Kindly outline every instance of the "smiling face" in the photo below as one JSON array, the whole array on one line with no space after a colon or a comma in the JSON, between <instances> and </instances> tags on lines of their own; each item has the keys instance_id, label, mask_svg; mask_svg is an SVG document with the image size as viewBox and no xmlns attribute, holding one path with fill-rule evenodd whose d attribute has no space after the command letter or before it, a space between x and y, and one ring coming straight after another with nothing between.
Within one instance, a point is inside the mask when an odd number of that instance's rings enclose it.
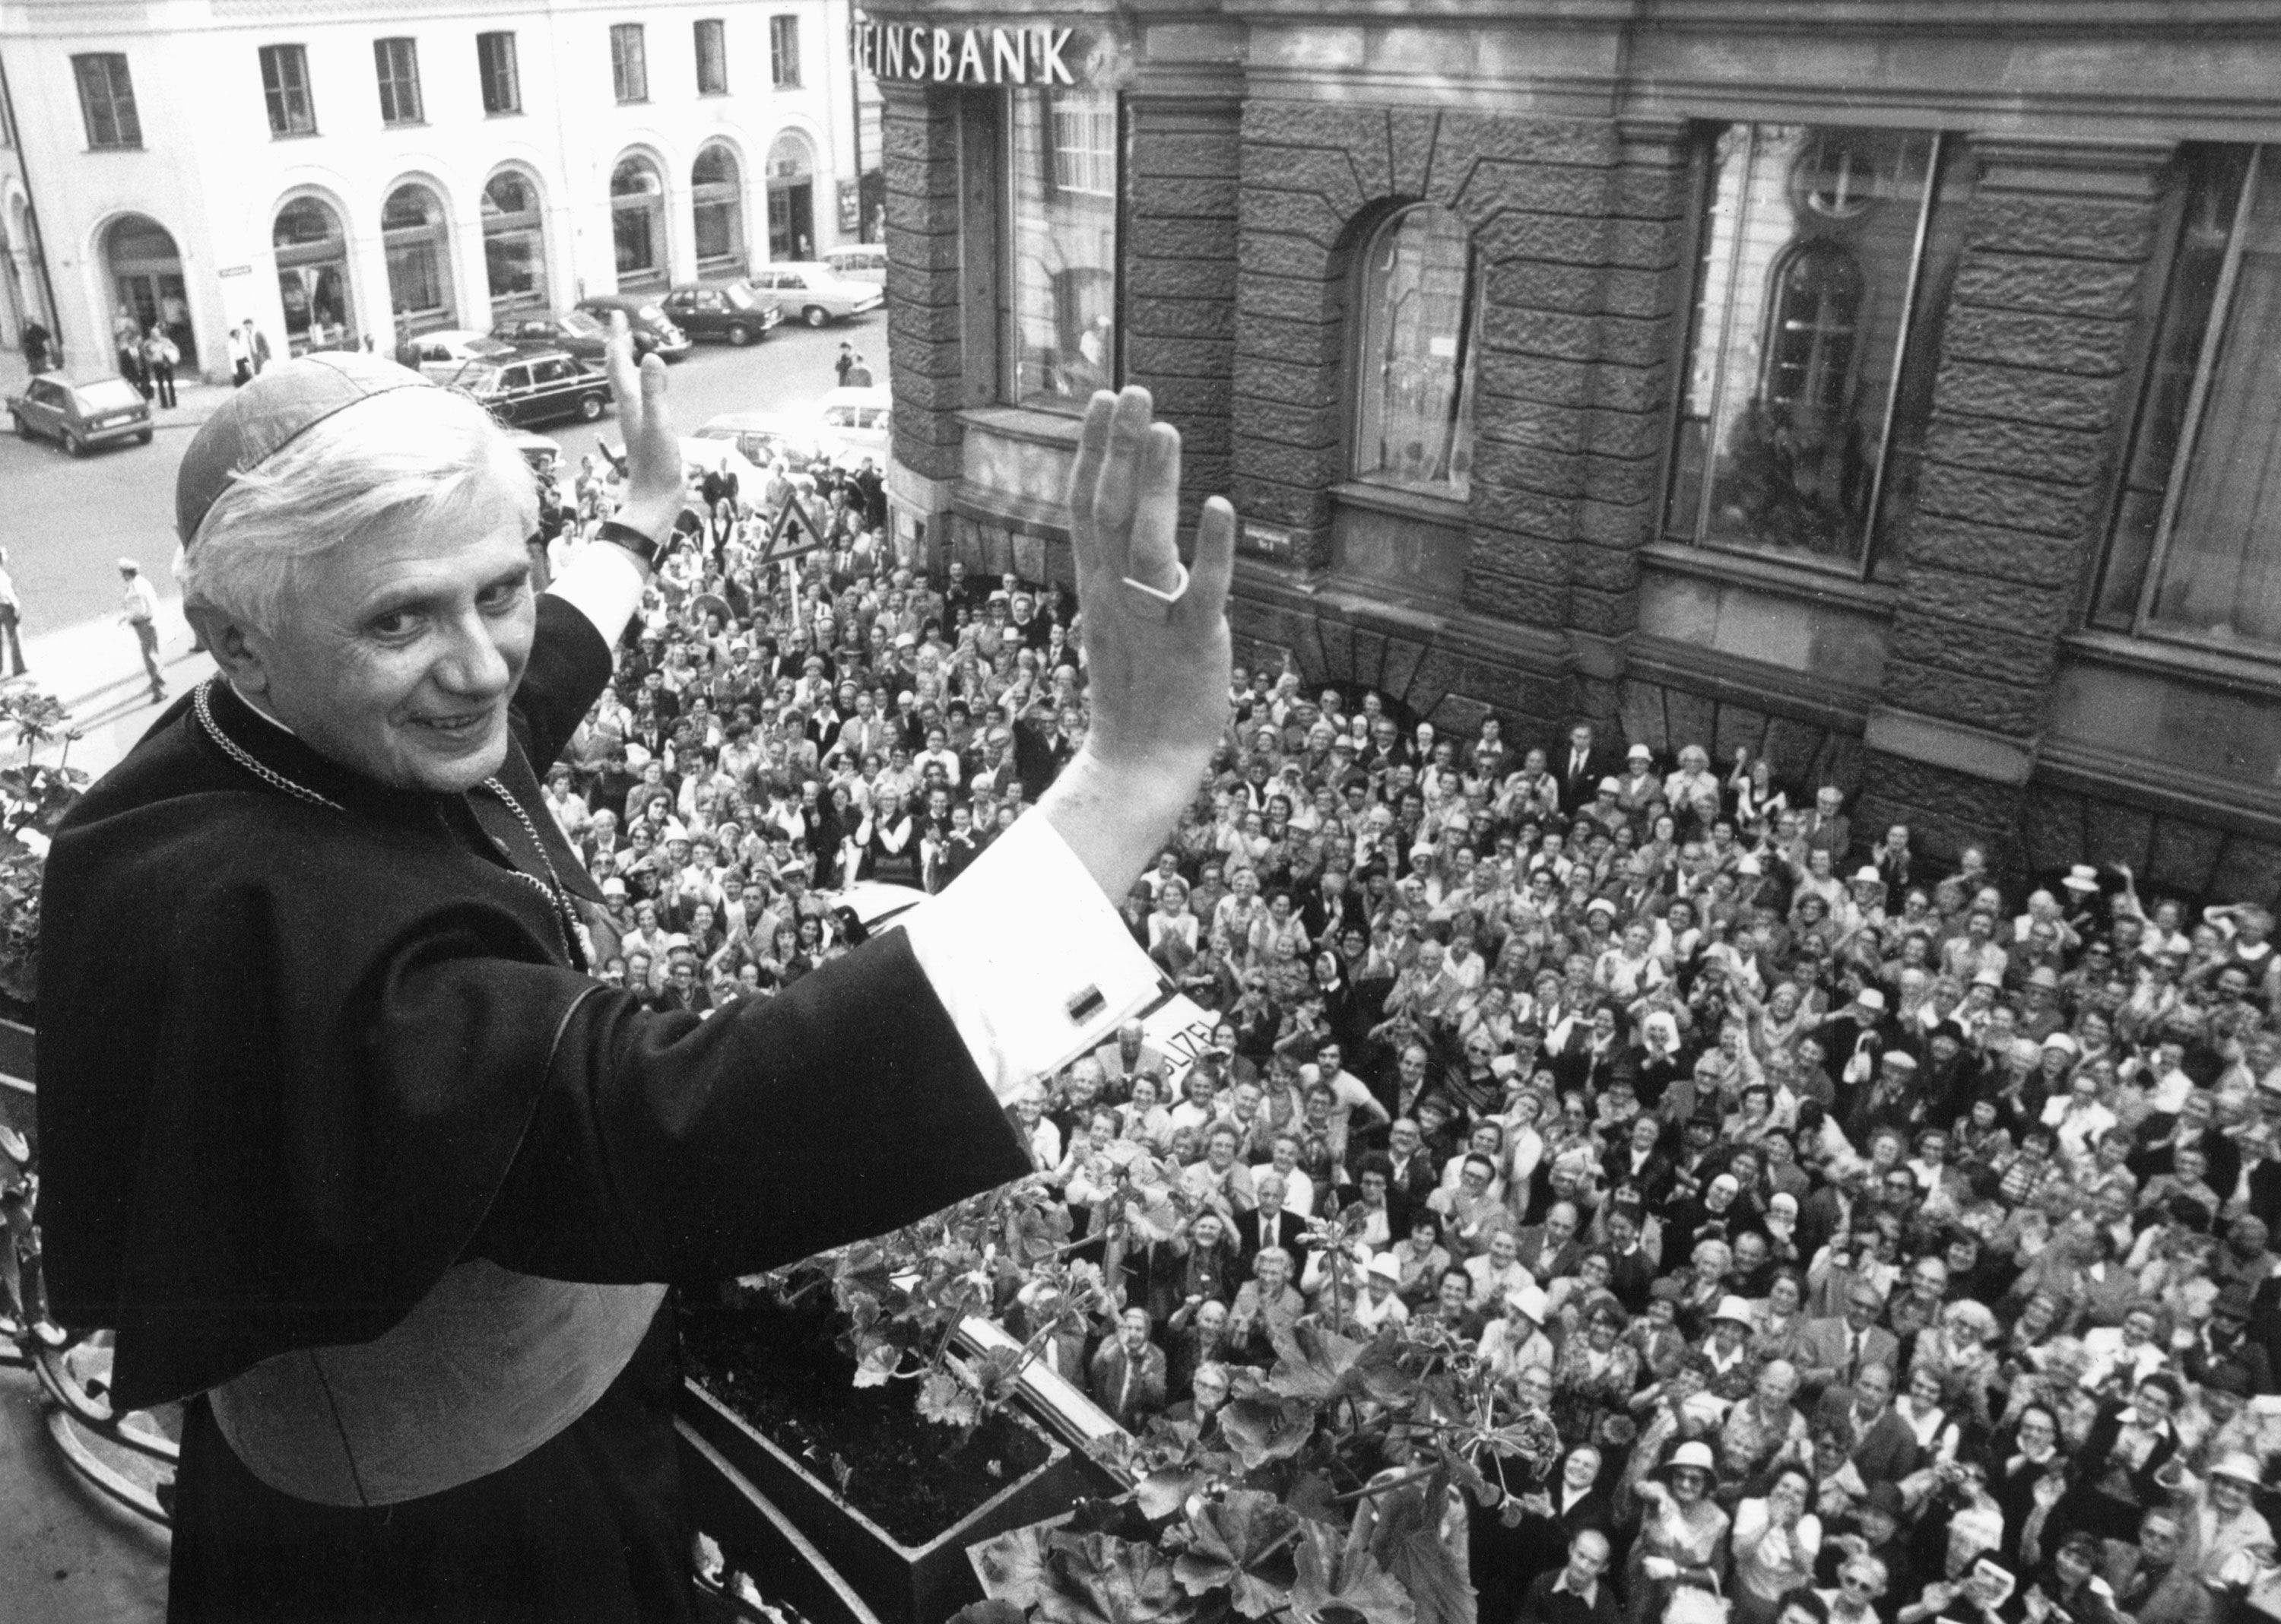
<instances>
[{"instance_id":1,"label":"smiling face","mask_svg":"<svg viewBox=\"0 0 2281 1624\"><path fill-rule=\"evenodd\" d=\"M507 703L528 662L536 617L529 556L512 498L503 494L478 508L473 533L432 534L414 526L382 526L328 557L321 571L311 571L275 635L234 628L221 652L233 681L321 754L390 787L446 793L467 791L499 770L507 748Z\"/></svg>"}]
</instances>

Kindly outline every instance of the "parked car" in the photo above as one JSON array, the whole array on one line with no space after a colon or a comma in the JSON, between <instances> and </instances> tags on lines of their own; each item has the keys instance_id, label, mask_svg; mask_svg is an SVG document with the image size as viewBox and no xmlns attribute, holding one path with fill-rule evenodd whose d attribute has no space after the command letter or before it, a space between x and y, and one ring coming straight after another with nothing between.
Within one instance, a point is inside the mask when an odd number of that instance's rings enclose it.
<instances>
[{"instance_id":1,"label":"parked car","mask_svg":"<svg viewBox=\"0 0 2281 1624\"><path fill-rule=\"evenodd\" d=\"M579 301L576 310L589 313L607 328L612 311L622 311L640 348L642 336L646 334L655 352L670 361L684 357L693 346L686 334L668 316L658 298L650 295L592 295Z\"/></svg>"},{"instance_id":2,"label":"parked car","mask_svg":"<svg viewBox=\"0 0 2281 1624\"><path fill-rule=\"evenodd\" d=\"M814 425L786 413L753 412L722 414L708 421L695 432L698 440L729 441L745 460L762 468L780 457L793 469L803 469L823 458Z\"/></svg>"},{"instance_id":3,"label":"parked car","mask_svg":"<svg viewBox=\"0 0 2281 1624\"><path fill-rule=\"evenodd\" d=\"M820 425L816 434L821 449L832 461L852 467L866 458L883 469L887 463L890 436L891 399L889 390L882 386L836 388L825 393L817 407Z\"/></svg>"},{"instance_id":4,"label":"parked car","mask_svg":"<svg viewBox=\"0 0 2281 1624\"><path fill-rule=\"evenodd\" d=\"M827 251L821 258L842 280L884 285L887 262L885 248L880 244L857 244Z\"/></svg>"},{"instance_id":5,"label":"parked car","mask_svg":"<svg viewBox=\"0 0 2281 1624\"><path fill-rule=\"evenodd\" d=\"M608 329L606 321L582 309L559 313L534 312L503 319L492 328L491 336L523 352L561 350L585 363L599 365L606 360ZM637 359L656 346L658 339L643 327L634 326L632 335Z\"/></svg>"},{"instance_id":6,"label":"parked car","mask_svg":"<svg viewBox=\"0 0 2281 1624\"><path fill-rule=\"evenodd\" d=\"M504 424L518 426L574 416L590 422L599 419L610 406L610 390L606 377L582 367L573 356L560 352L526 355L511 354L506 361L471 361L449 383L470 394Z\"/></svg>"},{"instance_id":7,"label":"parked car","mask_svg":"<svg viewBox=\"0 0 2281 1624\"><path fill-rule=\"evenodd\" d=\"M762 297L772 299L788 319L796 315L812 328L867 313L884 305L884 289L878 285L843 278L829 266L816 261L767 265L753 272L749 282Z\"/></svg>"},{"instance_id":8,"label":"parked car","mask_svg":"<svg viewBox=\"0 0 2281 1624\"><path fill-rule=\"evenodd\" d=\"M69 455L79 457L90 449L131 438L147 445L154 437L151 407L132 383L120 376L106 376L75 383L58 372L31 377L21 394L7 398L6 407L17 436L27 440L42 437L57 440Z\"/></svg>"},{"instance_id":9,"label":"parked car","mask_svg":"<svg viewBox=\"0 0 2281 1624\"><path fill-rule=\"evenodd\" d=\"M468 329L438 329L419 335L410 341L417 353L417 369L433 383L450 383L472 361L500 361L516 353L515 347L491 336Z\"/></svg>"},{"instance_id":10,"label":"parked car","mask_svg":"<svg viewBox=\"0 0 2281 1624\"><path fill-rule=\"evenodd\" d=\"M763 336L784 320L781 309L741 281L720 284L684 284L671 290L660 303L670 320L693 340L722 340L738 348Z\"/></svg>"},{"instance_id":11,"label":"parked car","mask_svg":"<svg viewBox=\"0 0 2281 1624\"><path fill-rule=\"evenodd\" d=\"M508 429L508 438L537 478L551 477L555 474L561 459L561 448L551 440L522 429Z\"/></svg>"}]
</instances>

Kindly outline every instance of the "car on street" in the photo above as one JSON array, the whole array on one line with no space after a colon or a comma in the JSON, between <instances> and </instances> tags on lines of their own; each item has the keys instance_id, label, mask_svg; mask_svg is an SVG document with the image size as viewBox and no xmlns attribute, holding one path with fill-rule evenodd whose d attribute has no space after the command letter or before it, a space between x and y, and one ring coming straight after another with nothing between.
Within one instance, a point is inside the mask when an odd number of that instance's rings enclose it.
<instances>
[{"instance_id":1,"label":"car on street","mask_svg":"<svg viewBox=\"0 0 2281 1624\"><path fill-rule=\"evenodd\" d=\"M837 463L852 468L866 458L883 469L887 463L891 423L890 390L880 386L836 388L826 392L817 407L820 422L816 437L826 456Z\"/></svg>"},{"instance_id":2,"label":"car on street","mask_svg":"<svg viewBox=\"0 0 2281 1624\"><path fill-rule=\"evenodd\" d=\"M844 278L830 266L817 261L770 264L757 268L747 280L762 298L772 299L788 320L797 317L812 328L821 328L836 320L843 320L879 308L885 301L883 286Z\"/></svg>"},{"instance_id":3,"label":"car on street","mask_svg":"<svg viewBox=\"0 0 2281 1624\"><path fill-rule=\"evenodd\" d=\"M650 348L669 361L679 360L693 348L689 336L669 318L656 296L609 294L590 296L580 300L576 308L592 316L607 328L612 311L623 313L639 349L644 334L650 339Z\"/></svg>"},{"instance_id":4,"label":"car on street","mask_svg":"<svg viewBox=\"0 0 2281 1624\"><path fill-rule=\"evenodd\" d=\"M421 334L408 341L416 356L416 368L432 382L447 383L472 361L501 360L515 353L514 347L491 336L468 329L438 329Z\"/></svg>"},{"instance_id":5,"label":"car on street","mask_svg":"<svg viewBox=\"0 0 2281 1624\"><path fill-rule=\"evenodd\" d=\"M699 440L729 442L746 462L762 468L779 458L796 471L823 459L814 422L787 412L749 412L722 414L706 421L695 433Z\"/></svg>"},{"instance_id":6,"label":"car on street","mask_svg":"<svg viewBox=\"0 0 2281 1624\"><path fill-rule=\"evenodd\" d=\"M610 389L605 375L587 369L567 352L553 352L468 362L448 383L469 394L504 424L520 427L572 416L589 422L599 420L610 406Z\"/></svg>"},{"instance_id":7,"label":"car on street","mask_svg":"<svg viewBox=\"0 0 2281 1624\"><path fill-rule=\"evenodd\" d=\"M147 445L153 439L153 418L149 402L124 377L106 376L75 383L58 372L29 378L22 393L7 398L6 407L16 434L23 439L45 438L57 440L70 455L77 457L96 447L130 439Z\"/></svg>"},{"instance_id":8,"label":"car on street","mask_svg":"<svg viewBox=\"0 0 2281 1624\"><path fill-rule=\"evenodd\" d=\"M741 281L718 284L684 284L670 290L660 303L669 319L693 340L718 340L740 348L763 337L784 320L781 309Z\"/></svg>"},{"instance_id":9,"label":"car on street","mask_svg":"<svg viewBox=\"0 0 2281 1624\"><path fill-rule=\"evenodd\" d=\"M599 365L606 360L608 332L607 322L584 310L561 312L529 312L502 319L491 329L491 336L520 351L561 350L588 364ZM657 337L638 325L631 329L637 360L657 345Z\"/></svg>"},{"instance_id":10,"label":"car on street","mask_svg":"<svg viewBox=\"0 0 2281 1624\"><path fill-rule=\"evenodd\" d=\"M844 280L884 284L887 263L885 247L880 244L858 244L826 251L822 260Z\"/></svg>"},{"instance_id":11,"label":"car on street","mask_svg":"<svg viewBox=\"0 0 2281 1624\"><path fill-rule=\"evenodd\" d=\"M561 450L550 439L525 429L511 428L506 430L508 439L531 470L535 477L542 478L553 476L561 462Z\"/></svg>"}]
</instances>

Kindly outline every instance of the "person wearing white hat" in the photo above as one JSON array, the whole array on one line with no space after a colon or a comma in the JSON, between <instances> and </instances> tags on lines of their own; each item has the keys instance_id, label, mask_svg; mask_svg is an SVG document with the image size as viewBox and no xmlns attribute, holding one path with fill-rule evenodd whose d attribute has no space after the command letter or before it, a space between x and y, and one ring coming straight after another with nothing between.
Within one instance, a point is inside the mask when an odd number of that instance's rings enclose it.
<instances>
[{"instance_id":1,"label":"person wearing white hat","mask_svg":"<svg viewBox=\"0 0 2281 1624\"><path fill-rule=\"evenodd\" d=\"M1556 1365L1557 1351L1543 1327L1549 1313L1545 1292L1531 1283L1508 1290L1502 1298L1503 1314L1485 1326L1476 1353L1500 1381L1513 1381L1524 1368L1535 1367L1550 1375Z\"/></svg>"},{"instance_id":2,"label":"person wearing white hat","mask_svg":"<svg viewBox=\"0 0 2281 1624\"><path fill-rule=\"evenodd\" d=\"M2216 1588L2243 1586L2276 1561L2276 1536L2268 1520L2253 1506L2252 1495L2265 1481L2262 1463L2255 1456L2238 1450L2224 1454L2210 1467L2202 1496L2188 1515L2188 1532L2193 1572L2205 1584Z\"/></svg>"},{"instance_id":3,"label":"person wearing white hat","mask_svg":"<svg viewBox=\"0 0 2281 1624\"><path fill-rule=\"evenodd\" d=\"M1635 1489L1645 1513L1628 1562L1629 1624L1652 1624L1662 1617L1673 1590L1682 1581L1713 1588L1720 1582L1717 1563L1730 1525L1728 1515L1709 1495L1717 1470L1713 1450L1704 1442L1690 1441L1681 1443L1660 1466L1645 1450L1634 1458Z\"/></svg>"},{"instance_id":4,"label":"person wearing white hat","mask_svg":"<svg viewBox=\"0 0 2281 1624\"><path fill-rule=\"evenodd\" d=\"M121 556L115 564L125 585L120 623L134 631L150 683L150 699L153 703L166 699L166 692L158 658L159 643L157 620L159 607L157 593L135 559Z\"/></svg>"},{"instance_id":5,"label":"person wearing white hat","mask_svg":"<svg viewBox=\"0 0 2281 1624\"><path fill-rule=\"evenodd\" d=\"M1349 1318L1357 1333L1372 1336L1385 1326L1406 1325L1410 1310L1398 1293L1403 1272L1401 1261L1388 1250L1373 1256L1363 1272L1362 1288L1351 1306Z\"/></svg>"}]
</instances>

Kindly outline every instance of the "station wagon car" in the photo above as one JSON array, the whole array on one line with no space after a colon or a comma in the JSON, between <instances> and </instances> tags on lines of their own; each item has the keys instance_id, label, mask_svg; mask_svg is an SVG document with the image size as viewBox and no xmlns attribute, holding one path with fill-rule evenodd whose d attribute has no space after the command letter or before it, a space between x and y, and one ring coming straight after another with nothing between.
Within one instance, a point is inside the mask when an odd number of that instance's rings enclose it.
<instances>
[{"instance_id":1,"label":"station wagon car","mask_svg":"<svg viewBox=\"0 0 2281 1624\"><path fill-rule=\"evenodd\" d=\"M473 361L451 381L451 386L467 391L502 422L520 427L572 416L588 421L598 421L610 406L609 385L604 375L585 370L572 356L559 352L513 356L503 362Z\"/></svg>"}]
</instances>

